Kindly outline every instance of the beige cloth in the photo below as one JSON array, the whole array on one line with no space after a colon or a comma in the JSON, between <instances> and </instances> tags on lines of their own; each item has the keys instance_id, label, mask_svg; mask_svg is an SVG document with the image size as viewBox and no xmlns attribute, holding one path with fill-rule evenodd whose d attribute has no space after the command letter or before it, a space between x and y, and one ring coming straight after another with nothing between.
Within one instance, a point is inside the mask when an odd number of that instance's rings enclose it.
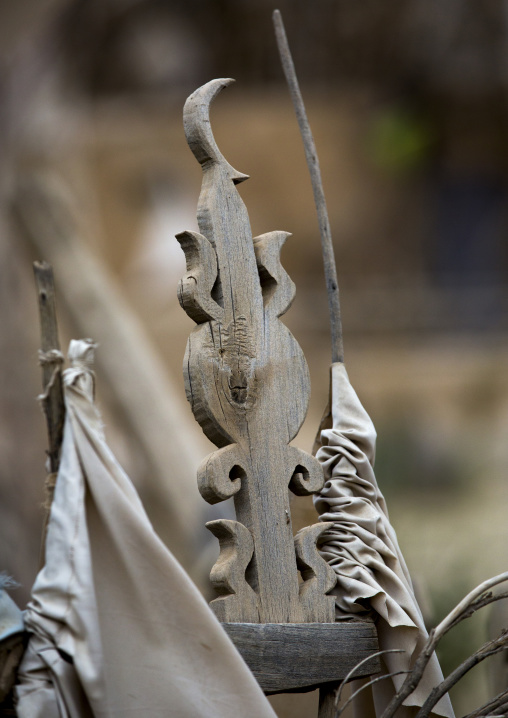
<instances>
[{"instance_id":1,"label":"beige cloth","mask_svg":"<svg viewBox=\"0 0 508 718\"><path fill-rule=\"evenodd\" d=\"M196 588L153 530L135 490L104 441L99 413L93 403L93 376L89 368L93 346L87 341L72 342L69 354L73 367L64 373L66 417L62 458L54 495L46 543L46 562L36 579L24 623L32 634L19 676L17 709L20 718L139 718L195 718L200 715L209 718L274 718L274 713L259 686Z\"/></svg>"},{"instance_id":2,"label":"beige cloth","mask_svg":"<svg viewBox=\"0 0 508 718\"><path fill-rule=\"evenodd\" d=\"M321 432L321 447L316 455L324 467L326 482L322 491L314 499L321 521L334 521L333 529L325 534L322 554L334 569L339 580L334 591L336 597L336 619L341 620L355 614L360 618L373 610L376 615L380 649L403 648L405 654L388 654L381 659L387 673L405 670L413 663L427 638L424 622L413 592L410 576L389 519L385 501L378 487L373 468L374 463L376 434L374 426L351 385L344 364L339 363L332 365L332 428ZM363 694L372 691L370 703L375 705L375 713L369 713L365 696L362 717L379 716L404 680L404 675L383 680ZM437 658L434 654L425 672L419 687L404 702L404 706L421 706L431 689L443 679ZM433 714L450 718L454 715L449 698L445 697L437 704ZM397 713L398 717L416 715L416 708L408 708Z\"/></svg>"}]
</instances>

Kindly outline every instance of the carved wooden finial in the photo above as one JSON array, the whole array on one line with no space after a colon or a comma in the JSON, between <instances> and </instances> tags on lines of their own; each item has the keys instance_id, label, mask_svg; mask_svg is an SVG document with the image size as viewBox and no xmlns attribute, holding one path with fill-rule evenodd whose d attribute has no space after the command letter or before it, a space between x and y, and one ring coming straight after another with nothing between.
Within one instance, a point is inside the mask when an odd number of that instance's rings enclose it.
<instances>
[{"instance_id":1,"label":"carved wooden finial","mask_svg":"<svg viewBox=\"0 0 508 718\"><path fill-rule=\"evenodd\" d=\"M298 565L292 530L288 488L300 496L318 491L323 485L323 469L314 457L288 444L298 432L306 414L310 390L308 368L301 348L279 317L287 311L294 296L294 285L280 263L280 251L289 234L277 230L253 239L247 211L235 185L248 177L234 169L221 154L213 137L209 117L210 102L233 80L219 78L208 83L189 96L184 109L184 125L188 144L204 171L197 215L200 232L184 232L176 236L186 255L187 273L180 282L178 293L181 306L198 325L189 338L184 365L186 392L196 419L207 436L220 448L205 459L198 472L199 492L212 504L234 496L237 521L214 521L208 526L221 542L221 555L210 576L220 595L211 605L222 620L269 623L297 623L334 620L333 598L325 595L333 585L327 565L318 554L315 543L324 529L322 524L297 539ZM305 582L299 586L299 567Z\"/></svg>"}]
</instances>

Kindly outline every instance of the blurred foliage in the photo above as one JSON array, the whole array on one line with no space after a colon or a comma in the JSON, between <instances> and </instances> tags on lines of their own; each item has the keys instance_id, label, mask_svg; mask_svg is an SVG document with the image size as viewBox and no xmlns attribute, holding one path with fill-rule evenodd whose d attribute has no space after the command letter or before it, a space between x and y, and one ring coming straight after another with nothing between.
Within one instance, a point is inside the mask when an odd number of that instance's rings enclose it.
<instances>
[{"instance_id":1,"label":"blurred foliage","mask_svg":"<svg viewBox=\"0 0 508 718\"><path fill-rule=\"evenodd\" d=\"M372 115L368 131L366 147L369 156L374 165L386 171L396 174L421 167L429 157L429 152L433 143L433 133L431 128L424 118L412 110L401 105L391 105Z\"/></svg>"},{"instance_id":2,"label":"blurred foliage","mask_svg":"<svg viewBox=\"0 0 508 718\"><path fill-rule=\"evenodd\" d=\"M401 494L415 493L426 494L436 497L436 491L441 498L443 493L453 494L461 484L467 483L464 475L462 458L450 447L428 440L418 423L417 416L409 418L400 415L378 426L378 435L376 459L376 472L381 489L387 498Z\"/></svg>"}]
</instances>

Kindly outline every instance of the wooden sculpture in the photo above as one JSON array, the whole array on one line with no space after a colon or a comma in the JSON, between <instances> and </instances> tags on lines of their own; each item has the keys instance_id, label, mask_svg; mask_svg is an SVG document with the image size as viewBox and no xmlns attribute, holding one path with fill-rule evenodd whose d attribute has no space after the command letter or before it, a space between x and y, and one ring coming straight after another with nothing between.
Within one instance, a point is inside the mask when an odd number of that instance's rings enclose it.
<instances>
[{"instance_id":1,"label":"wooden sculpture","mask_svg":"<svg viewBox=\"0 0 508 718\"><path fill-rule=\"evenodd\" d=\"M189 337L184 364L185 389L196 420L219 449L204 459L198 471L198 487L204 499L212 504L234 497L237 521L219 519L206 525L220 541L220 556L210 575L218 596L210 604L267 693L307 687L342 678L358 661L376 650L375 630L369 624L334 624L334 597L327 594L335 586L335 574L318 552L320 537L330 524L316 523L293 536L288 489L299 496L320 491L324 481L322 469L315 457L290 445L305 418L310 391L308 368L301 348L280 318L292 304L295 286L280 264L280 250L290 234L278 230L252 238L247 210L235 186L249 177L233 168L221 154L213 137L209 117L210 102L233 80L216 78L189 96L184 109L184 126L188 144L204 171L197 216L200 233L187 231L176 236L186 255L187 271L178 288L180 304L197 325ZM360 675L369 675L376 670L376 661L370 661Z\"/></svg>"}]
</instances>

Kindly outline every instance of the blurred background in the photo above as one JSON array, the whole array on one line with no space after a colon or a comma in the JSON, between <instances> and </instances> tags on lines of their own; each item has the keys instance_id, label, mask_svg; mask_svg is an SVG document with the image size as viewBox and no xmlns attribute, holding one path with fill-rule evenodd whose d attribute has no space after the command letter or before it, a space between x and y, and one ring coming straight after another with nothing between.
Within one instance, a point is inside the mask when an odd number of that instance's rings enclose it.
<instances>
[{"instance_id":1,"label":"blurred background","mask_svg":"<svg viewBox=\"0 0 508 718\"><path fill-rule=\"evenodd\" d=\"M217 143L231 165L252 177L240 187L255 235L279 228L293 233L283 252L283 262L298 287L294 305L284 319L305 351L311 371L312 395L307 421L295 443L309 451L327 398L330 347L327 309L318 230L304 154L276 50L271 21L272 5L262 0L19 0L0 3L0 565L22 585L12 595L23 607L37 571L44 485L45 422L35 399L41 391L37 354L39 331L31 261L44 258L54 265L62 346L73 336L91 336L100 343L97 358L98 400L105 419L107 439L139 489L154 525L207 596L207 574L216 556L216 540L203 529L204 521L230 508L208 509L195 489L195 467L212 448L193 419L185 399L181 367L187 337L193 326L177 302L176 285L186 266L174 233L197 228L195 217L201 170L185 143L181 117L184 100L194 89L217 76L237 79L214 103L212 121ZM435 624L478 582L507 569L508 503L508 7L506 0L390 0L353 3L340 0L279 2L319 153L336 252L343 314L346 361L351 380L378 429L377 476L430 626ZM484 613L457 630L442 647L441 659L446 673L486 639L488 616ZM485 663L460 684L453 697L457 713L467 712L493 693ZM274 699L279 715L304 715L313 696ZM316 521L311 501L294 499L294 528ZM142 436L137 428L165 416L167 422Z\"/></svg>"}]
</instances>

